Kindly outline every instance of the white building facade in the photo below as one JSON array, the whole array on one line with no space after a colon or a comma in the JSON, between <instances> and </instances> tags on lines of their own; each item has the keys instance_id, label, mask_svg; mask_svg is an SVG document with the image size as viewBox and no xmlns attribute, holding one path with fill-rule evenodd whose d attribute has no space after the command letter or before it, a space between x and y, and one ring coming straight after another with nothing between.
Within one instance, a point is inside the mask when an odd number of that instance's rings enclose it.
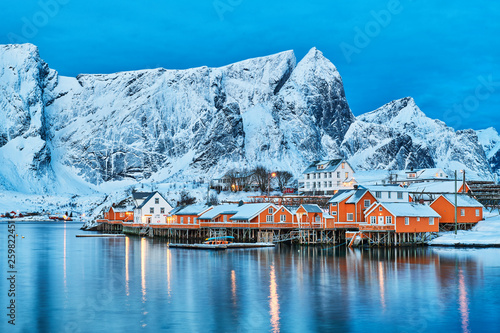
<instances>
[{"instance_id":1,"label":"white building facade","mask_svg":"<svg viewBox=\"0 0 500 333\"><path fill-rule=\"evenodd\" d=\"M134 210L134 223L143 224L166 224L168 215L173 208L167 200L158 192L151 192L147 197L137 198L134 194L134 201L136 202L136 206Z\"/></svg>"},{"instance_id":2,"label":"white building facade","mask_svg":"<svg viewBox=\"0 0 500 333\"><path fill-rule=\"evenodd\" d=\"M310 195L333 195L336 191L346 189L352 189L356 183L354 170L346 160L342 159L335 159L337 160L319 161L315 161L303 172L302 177L299 181L299 193Z\"/></svg>"}]
</instances>

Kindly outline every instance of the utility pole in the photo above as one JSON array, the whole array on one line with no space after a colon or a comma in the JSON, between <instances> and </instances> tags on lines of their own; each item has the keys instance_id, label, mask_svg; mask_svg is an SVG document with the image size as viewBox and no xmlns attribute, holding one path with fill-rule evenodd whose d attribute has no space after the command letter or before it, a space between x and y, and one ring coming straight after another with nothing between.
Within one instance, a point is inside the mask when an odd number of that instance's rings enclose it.
<instances>
[{"instance_id":1,"label":"utility pole","mask_svg":"<svg viewBox=\"0 0 500 333\"><path fill-rule=\"evenodd\" d=\"M462 169L463 175L463 184L462 193L466 193L466 176L465 171L466 173L465 168L463 171Z\"/></svg>"},{"instance_id":2,"label":"utility pole","mask_svg":"<svg viewBox=\"0 0 500 333\"><path fill-rule=\"evenodd\" d=\"M454 174L455 176L455 235L457 235L457 203L458 199L457 180L457 172L456 169Z\"/></svg>"}]
</instances>

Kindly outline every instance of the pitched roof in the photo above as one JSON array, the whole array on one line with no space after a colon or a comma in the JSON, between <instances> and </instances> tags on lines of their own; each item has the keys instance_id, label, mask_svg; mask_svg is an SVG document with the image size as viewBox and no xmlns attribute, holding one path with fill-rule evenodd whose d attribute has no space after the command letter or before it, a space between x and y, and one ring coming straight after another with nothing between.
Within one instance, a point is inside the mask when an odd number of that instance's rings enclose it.
<instances>
[{"instance_id":1,"label":"pitched roof","mask_svg":"<svg viewBox=\"0 0 500 333\"><path fill-rule=\"evenodd\" d=\"M380 205L387 209L389 212L395 216L404 217L442 217L438 213L433 210L430 206L421 204L409 203L380 203Z\"/></svg>"},{"instance_id":2,"label":"pitched roof","mask_svg":"<svg viewBox=\"0 0 500 333\"><path fill-rule=\"evenodd\" d=\"M348 198L355 193L355 190L339 190L329 201L329 203L339 203Z\"/></svg>"},{"instance_id":3,"label":"pitched roof","mask_svg":"<svg viewBox=\"0 0 500 333\"><path fill-rule=\"evenodd\" d=\"M347 203L357 203L363 196L368 190L364 188L359 189L355 190L354 194L345 202Z\"/></svg>"},{"instance_id":4,"label":"pitched roof","mask_svg":"<svg viewBox=\"0 0 500 333\"><path fill-rule=\"evenodd\" d=\"M469 196L466 194L458 194L457 197L457 207L483 207L483 205L474 198ZM454 206L455 206L455 195L453 194L443 194L442 196Z\"/></svg>"},{"instance_id":5,"label":"pitched roof","mask_svg":"<svg viewBox=\"0 0 500 333\"><path fill-rule=\"evenodd\" d=\"M408 186L407 190L412 193L455 193L455 181L435 181L437 182L415 183ZM459 190L463 183L460 181L456 183Z\"/></svg>"},{"instance_id":6,"label":"pitched roof","mask_svg":"<svg viewBox=\"0 0 500 333\"><path fill-rule=\"evenodd\" d=\"M276 209L278 208L272 204L268 203L256 203L254 204L247 204L240 206L237 212L229 219L234 220L249 220L256 216L260 212L268 207L273 207Z\"/></svg>"},{"instance_id":7,"label":"pitched roof","mask_svg":"<svg viewBox=\"0 0 500 333\"><path fill-rule=\"evenodd\" d=\"M134 200L140 199L144 199L150 196L153 192L133 192L132 195Z\"/></svg>"},{"instance_id":8,"label":"pitched roof","mask_svg":"<svg viewBox=\"0 0 500 333\"><path fill-rule=\"evenodd\" d=\"M365 186L360 186L360 188L362 187L367 189L372 192L380 191L395 192L409 192L408 188L402 187L398 185L363 185Z\"/></svg>"},{"instance_id":9,"label":"pitched roof","mask_svg":"<svg viewBox=\"0 0 500 333\"><path fill-rule=\"evenodd\" d=\"M170 207L174 207L168 202L169 201L165 199L162 194L157 191L153 192L151 192L137 208L136 206L136 209L140 209L144 207L151 198L157 193L161 196L160 197L164 199Z\"/></svg>"},{"instance_id":10,"label":"pitched roof","mask_svg":"<svg viewBox=\"0 0 500 333\"><path fill-rule=\"evenodd\" d=\"M323 212L319 206L315 204L305 204L301 205L307 212L312 213L323 213Z\"/></svg>"},{"instance_id":11,"label":"pitched roof","mask_svg":"<svg viewBox=\"0 0 500 333\"><path fill-rule=\"evenodd\" d=\"M324 172L330 172L335 170L341 163L342 162L348 162L342 159L332 159L334 160L329 160L315 161L310 165L309 165L303 173L303 174L307 173ZM317 169L317 165L327 164L327 166L323 169Z\"/></svg>"},{"instance_id":12,"label":"pitched roof","mask_svg":"<svg viewBox=\"0 0 500 333\"><path fill-rule=\"evenodd\" d=\"M134 206L118 206L116 207L112 207L115 213L116 212L132 212L134 210Z\"/></svg>"},{"instance_id":13,"label":"pitched roof","mask_svg":"<svg viewBox=\"0 0 500 333\"><path fill-rule=\"evenodd\" d=\"M204 212L210 208L212 206L204 205L190 205L186 206L181 206L180 209L176 210L175 215L197 215Z\"/></svg>"},{"instance_id":14,"label":"pitched roof","mask_svg":"<svg viewBox=\"0 0 500 333\"><path fill-rule=\"evenodd\" d=\"M224 205L215 206L211 209L200 216L199 219L212 219L222 214L233 214L237 213L238 209L238 205L234 204L222 204Z\"/></svg>"}]
</instances>

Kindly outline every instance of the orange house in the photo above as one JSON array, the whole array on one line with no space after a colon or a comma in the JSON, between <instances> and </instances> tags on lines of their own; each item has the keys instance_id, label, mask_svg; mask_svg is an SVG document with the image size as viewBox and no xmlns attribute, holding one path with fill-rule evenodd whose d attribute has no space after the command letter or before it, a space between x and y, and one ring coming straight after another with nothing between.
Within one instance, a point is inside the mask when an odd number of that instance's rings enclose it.
<instances>
[{"instance_id":1,"label":"orange house","mask_svg":"<svg viewBox=\"0 0 500 333\"><path fill-rule=\"evenodd\" d=\"M229 223L232 216L238 212L239 206L235 204L222 204L224 205L215 206L211 209L203 213L199 216L197 220L198 220L201 226L205 226L209 227L214 224L218 225L220 223ZM224 225L225 228L230 225Z\"/></svg>"},{"instance_id":2,"label":"orange house","mask_svg":"<svg viewBox=\"0 0 500 333\"><path fill-rule=\"evenodd\" d=\"M414 233L439 232L439 223L440 215L430 207L426 205L411 203L377 203L367 211L365 216L366 222L359 224L359 230L372 232L383 231L393 231L397 233Z\"/></svg>"},{"instance_id":3,"label":"orange house","mask_svg":"<svg viewBox=\"0 0 500 333\"><path fill-rule=\"evenodd\" d=\"M360 189L346 191L337 193L329 202L329 211L335 222L335 226L338 228L357 228L358 223L362 223L365 222L365 211L367 210L377 201L370 191L364 188L358 188Z\"/></svg>"},{"instance_id":4,"label":"orange house","mask_svg":"<svg viewBox=\"0 0 500 333\"><path fill-rule=\"evenodd\" d=\"M199 223L198 218L203 214L208 211L212 209L213 207L205 205L188 205L190 206L181 207L171 212L171 216L167 217L167 224L188 225L198 225Z\"/></svg>"},{"instance_id":5,"label":"orange house","mask_svg":"<svg viewBox=\"0 0 500 333\"><path fill-rule=\"evenodd\" d=\"M117 207L110 207L109 211L104 213L104 220L108 220L109 223L113 223L132 222L134 218L133 208L119 206Z\"/></svg>"},{"instance_id":6,"label":"orange house","mask_svg":"<svg viewBox=\"0 0 500 333\"><path fill-rule=\"evenodd\" d=\"M284 206L279 206L275 213L274 214L273 222L276 223L280 223L297 224L297 218L295 214L291 210Z\"/></svg>"},{"instance_id":7,"label":"orange house","mask_svg":"<svg viewBox=\"0 0 500 333\"><path fill-rule=\"evenodd\" d=\"M297 209L296 214L298 219L298 223L299 227L314 228L320 228L324 227L323 224L323 211L318 205L312 204L303 204Z\"/></svg>"},{"instance_id":8,"label":"orange house","mask_svg":"<svg viewBox=\"0 0 500 333\"><path fill-rule=\"evenodd\" d=\"M465 194L457 194L457 223L469 223L474 224L483 219L483 205L473 198ZM431 209L432 208L441 215L440 223L444 224L449 223L455 223L455 194L443 194L430 204Z\"/></svg>"},{"instance_id":9,"label":"orange house","mask_svg":"<svg viewBox=\"0 0 500 333\"><path fill-rule=\"evenodd\" d=\"M239 206L237 212L230 218L231 222L236 227L244 227L248 226L255 227L264 227L268 226L272 227L274 224L275 214L279 211L279 207L271 203L255 203L251 204L246 204Z\"/></svg>"}]
</instances>

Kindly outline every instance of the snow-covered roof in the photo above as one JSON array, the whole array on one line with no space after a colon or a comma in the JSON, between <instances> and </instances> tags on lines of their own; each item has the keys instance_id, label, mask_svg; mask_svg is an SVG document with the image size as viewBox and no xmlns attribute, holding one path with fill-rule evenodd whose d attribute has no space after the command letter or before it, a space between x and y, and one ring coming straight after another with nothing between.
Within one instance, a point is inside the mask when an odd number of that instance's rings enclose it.
<instances>
[{"instance_id":1,"label":"snow-covered roof","mask_svg":"<svg viewBox=\"0 0 500 333\"><path fill-rule=\"evenodd\" d=\"M353 203L357 203L363 196L368 190L364 188L362 188L354 191L354 194L345 202L351 204Z\"/></svg>"},{"instance_id":2,"label":"snow-covered roof","mask_svg":"<svg viewBox=\"0 0 500 333\"><path fill-rule=\"evenodd\" d=\"M286 206L284 207L290 211L292 215L295 215L297 211L299 208L299 206Z\"/></svg>"},{"instance_id":3,"label":"snow-covered roof","mask_svg":"<svg viewBox=\"0 0 500 333\"><path fill-rule=\"evenodd\" d=\"M421 204L412 203L408 203L380 203L383 207L387 209L389 212L395 216L404 217L442 217L438 213L433 210L430 206Z\"/></svg>"},{"instance_id":4,"label":"snow-covered roof","mask_svg":"<svg viewBox=\"0 0 500 333\"><path fill-rule=\"evenodd\" d=\"M132 192L133 199L137 200L138 199L144 199L150 196L153 192L134 192L133 194Z\"/></svg>"},{"instance_id":5,"label":"snow-covered roof","mask_svg":"<svg viewBox=\"0 0 500 333\"><path fill-rule=\"evenodd\" d=\"M449 177L441 168L428 168L426 169L403 170L399 170L391 171L390 173L398 176L397 181L412 180L417 179L421 180L424 179L444 179ZM412 174L413 173L417 176L409 179L408 174Z\"/></svg>"},{"instance_id":6,"label":"snow-covered roof","mask_svg":"<svg viewBox=\"0 0 500 333\"><path fill-rule=\"evenodd\" d=\"M329 219L333 219L334 217L331 215L327 213L323 213L323 218Z\"/></svg>"},{"instance_id":7,"label":"snow-covered roof","mask_svg":"<svg viewBox=\"0 0 500 333\"><path fill-rule=\"evenodd\" d=\"M122 213L123 212L132 212L134 210L134 206L120 206L116 207L113 207L114 212Z\"/></svg>"},{"instance_id":8,"label":"snow-covered roof","mask_svg":"<svg viewBox=\"0 0 500 333\"><path fill-rule=\"evenodd\" d=\"M469 196L466 194L458 194L457 197L457 206L460 207L483 207L483 205L474 198ZM455 206L455 195L453 194L443 194L442 196L454 206Z\"/></svg>"},{"instance_id":9,"label":"snow-covered roof","mask_svg":"<svg viewBox=\"0 0 500 333\"><path fill-rule=\"evenodd\" d=\"M330 172L335 171L342 162L344 162L348 164L348 162L343 159L336 159L332 160L315 161L310 165L309 165L303 173L303 174L320 172ZM321 169L317 169L318 165L325 165L323 164L328 164L323 168Z\"/></svg>"},{"instance_id":10,"label":"snow-covered roof","mask_svg":"<svg viewBox=\"0 0 500 333\"><path fill-rule=\"evenodd\" d=\"M263 210L271 206L277 209L277 207L272 204L268 203L257 203L253 204L246 204L239 207L238 206L238 211L229 219L234 220L249 220L256 216L258 214Z\"/></svg>"},{"instance_id":11,"label":"snow-covered roof","mask_svg":"<svg viewBox=\"0 0 500 333\"><path fill-rule=\"evenodd\" d=\"M180 209L177 211L176 211L175 215L197 215L204 212L212 206L204 205L188 205L190 206L185 206Z\"/></svg>"},{"instance_id":12,"label":"snow-covered roof","mask_svg":"<svg viewBox=\"0 0 500 333\"><path fill-rule=\"evenodd\" d=\"M348 198L355 193L355 190L339 190L329 201L329 203L339 203Z\"/></svg>"},{"instance_id":13,"label":"snow-covered roof","mask_svg":"<svg viewBox=\"0 0 500 333\"><path fill-rule=\"evenodd\" d=\"M162 194L157 191L153 192L151 192L137 208L138 209L140 209L144 207L154 195L158 193L159 196L165 200L170 207L172 207L172 205L164 198Z\"/></svg>"},{"instance_id":14,"label":"snow-covered roof","mask_svg":"<svg viewBox=\"0 0 500 333\"><path fill-rule=\"evenodd\" d=\"M305 204L301 205L307 212L312 213L323 213L322 209L317 205L315 204Z\"/></svg>"},{"instance_id":15,"label":"snow-covered roof","mask_svg":"<svg viewBox=\"0 0 500 333\"><path fill-rule=\"evenodd\" d=\"M455 181L435 181L437 182L414 183L408 186L407 191L414 193L455 193ZM459 190L463 183L460 181L456 183Z\"/></svg>"},{"instance_id":16,"label":"snow-covered roof","mask_svg":"<svg viewBox=\"0 0 500 333\"><path fill-rule=\"evenodd\" d=\"M211 209L200 216L199 219L212 219L222 214L233 214L237 213L239 207L235 204L225 204L223 205L215 206Z\"/></svg>"},{"instance_id":17,"label":"snow-covered roof","mask_svg":"<svg viewBox=\"0 0 500 333\"><path fill-rule=\"evenodd\" d=\"M379 191L384 192L409 192L408 188L405 188L398 185L366 185L364 186L360 186L360 188L362 187L367 189L371 192L375 192Z\"/></svg>"}]
</instances>

